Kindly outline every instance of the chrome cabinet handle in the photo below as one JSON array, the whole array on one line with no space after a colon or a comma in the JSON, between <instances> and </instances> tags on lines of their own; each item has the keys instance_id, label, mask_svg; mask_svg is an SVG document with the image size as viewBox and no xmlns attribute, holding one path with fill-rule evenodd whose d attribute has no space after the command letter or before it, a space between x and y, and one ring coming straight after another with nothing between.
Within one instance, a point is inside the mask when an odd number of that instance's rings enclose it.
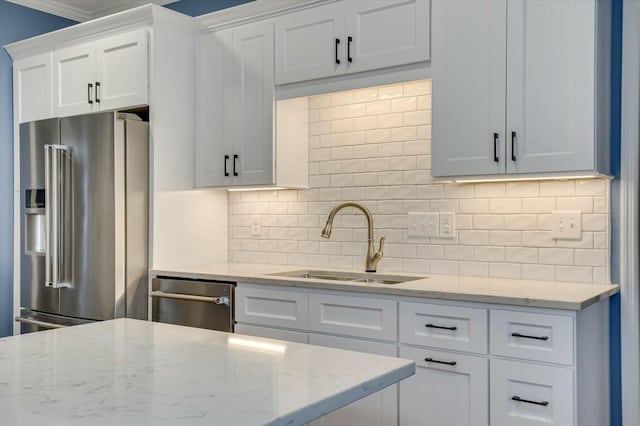
<instances>
[{"instance_id":1,"label":"chrome cabinet handle","mask_svg":"<svg viewBox=\"0 0 640 426\"><path fill-rule=\"evenodd\" d=\"M28 318L19 317L15 317L15 321L27 324L39 326L45 328L52 329L65 328L66 326L59 324L57 324L41 321Z\"/></svg>"},{"instance_id":2,"label":"chrome cabinet handle","mask_svg":"<svg viewBox=\"0 0 640 426\"><path fill-rule=\"evenodd\" d=\"M457 362L455 361L444 361L436 360L432 358L425 358L425 362L443 364L453 366L457 365Z\"/></svg>"},{"instance_id":3,"label":"chrome cabinet handle","mask_svg":"<svg viewBox=\"0 0 640 426\"><path fill-rule=\"evenodd\" d=\"M430 328L443 329L453 331L457 330L457 326L442 326L431 324L426 324L425 327Z\"/></svg>"},{"instance_id":4,"label":"chrome cabinet handle","mask_svg":"<svg viewBox=\"0 0 640 426\"><path fill-rule=\"evenodd\" d=\"M520 398L519 396L515 395L510 399L519 402L527 403L531 404L543 406L548 406L550 402L546 401L536 401Z\"/></svg>"},{"instance_id":5,"label":"chrome cabinet handle","mask_svg":"<svg viewBox=\"0 0 640 426\"><path fill-rule=\"evenodd\" d=\"M88 101L89 104L93 104L92 95L93 89L93 85L92 83L88 83L87 93Z\"/></svg>"},{"instance_id":6,"label":"chrome cabinet handle","mask_svg":"<svg viewBox=\"0 0 640 426\"><path fill-rule=\"evenodd\" d=\"M164 298L180 300L197 301L216 304L223 305L229 305L230 301L228 297L223 296L215 297L201 296L167 292L161 291L152 291L150 294L151 297Z\"/></svg>"},{"instance_id":7,"label":"chrome cabinet handle","mask_svg":"<svg viewBox=\"0 0 640 426\"><path fill-rule=\"evenodd\" d=\"M498 145L499 133L495 132L493 135L493 148L494 162L499 162L498 151Z\"/></svg>"},{"instance_id":8,"label":"chrome cabinet handle","mask_svg":"<svg viewBox=\"0 0 640 426\"><path fill-rule=\"evenodd\" d=\"M49 145L44 145L45 176L45 287L58 288L72 287L73 232L73 204L71 147L61 145Z\"/></svg>"},{"instance_id":9,"label":"chrome cabinet handle","mask_svg":"<svg viewBox=\"0 0 640 426\"><path fill-rule=\"evenodd\" d=\"M95 85L95 99L96 103L100 103L101 102L100 97L100 82L96 82Z\"/></svg>"},{"instance_id":10,"label":"chrome cabinet handle","mask_svg":"<svg viewBox=\"0 0 640 426\"><path fill-rule=\"evenodd\" d=\"M341 62L339 58L338 57L338 47L340 43L340 39L338 38L336 38L335 41L335 63L339 65Z\"/></svg>"},{"instance_id":11,"label":"chrome cabinet handle","mask_svg":"<svg viewBox=\"0 0 640 426\"><path fill-rule=\"evenodd\" d=\"M545 341L549 339L549 336L539 336L527 335L515 332L511 334L512 337L525 338L530 339L541 340Z\"/></svg>"}]
</instances>

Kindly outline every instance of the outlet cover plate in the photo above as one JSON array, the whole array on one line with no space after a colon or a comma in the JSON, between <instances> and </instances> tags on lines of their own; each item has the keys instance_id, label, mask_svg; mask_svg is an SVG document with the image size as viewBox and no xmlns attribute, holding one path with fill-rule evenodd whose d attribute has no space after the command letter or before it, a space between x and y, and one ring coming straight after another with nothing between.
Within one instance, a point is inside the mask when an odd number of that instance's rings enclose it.
<instances>
[{"instance_id":1,"label":"outlet cover plate","mask_svg":"<svg viewBox=\"0 0 640 426\"><path fill-rule=\"evenodd\" d=\"M439 234L439 218L437 213L408 212L408 238L437 238Z\"/></svg>"},{"instance_id":2,"label":"outlet cover plate","mask_svg":"<svg viewBox=\"0 0 640 426\"><path fill-rule=\"evenodd\" d=\"M579 211L554 211L552 214L552 232L553 238L563 240L578 240L582 238L582 232L581 219L582 213Z\"/></svg>"},{"instance_id":3,"label":"outlet cover plate","mask_svg":"<svg viewBox=\"0 0 640 426\"><path fill-rule=\"evenodd\" d=\"M451 239L455 237L455 213L451 213L447 212L448 213L439 213L439 238Z\"/></svg>"}]
</instances>

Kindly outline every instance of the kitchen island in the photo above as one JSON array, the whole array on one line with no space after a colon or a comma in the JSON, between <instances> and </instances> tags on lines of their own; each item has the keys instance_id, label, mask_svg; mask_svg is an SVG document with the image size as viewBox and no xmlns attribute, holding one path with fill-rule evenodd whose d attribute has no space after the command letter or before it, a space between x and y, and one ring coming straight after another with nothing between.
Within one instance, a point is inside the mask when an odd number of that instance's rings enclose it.
<instances>
[{"instance_id":1,"label":"kitchen island","mask_svg":"<svg viewBox=\"0 0 640 426\"><path fill-rule=\"evenodd\" d=\"M0 426L26 424L77 425L300 425L380 390L414 374L415 366L413 361L308 345L129 319L114 320L0 339Z\"/></svg>"}]
</instances>

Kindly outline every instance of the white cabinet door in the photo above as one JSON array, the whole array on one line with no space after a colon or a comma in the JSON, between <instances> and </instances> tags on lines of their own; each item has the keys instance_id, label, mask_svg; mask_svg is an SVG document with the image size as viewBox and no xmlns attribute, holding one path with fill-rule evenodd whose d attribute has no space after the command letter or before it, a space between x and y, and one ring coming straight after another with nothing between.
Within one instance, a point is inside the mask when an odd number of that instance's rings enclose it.
<instances>
[{"instance_id":1,"label":"white cabinet door","mask_svg":"<svg viewBox=\"0 0 640 426\"><path fill-rule=\"evenodd\" d=\"M95 83L97 88L95 101L101 110L107 110L142 105L146 105L148 101L148 61L147 34L145 28L134 31L105 38L96 42L96 64Z\"/></svg>"},{"instance_id":2,"label":"white cabinet door","mask_svg":"<svg viewBox=\"0 0 640 426\"><path fill-rule=\"evenodd\" d=\"M508 149L507 172L531 172L593 170L595 166L594 150L595 138L595 60L596 0L541 1L537 0L510 0L508 9L507 58L507 113ZM514 150L511 156L512 134Z\"/></svg>"},{"instance_id":3,"label":"white cabinet door","mask_svg":"<svg viewBox=\"0 0 640 426\"><path fill-rule=\"evenodd\" d=\"M234 110L233 123L233 149L231 160L231 167L235 185L274 184L274 132L273 128L274 106L274 62L273 21L250 24L233 30L234 71L233 76Z\"/></svg>"},{"instance_id":4,"label":"white cabinet door","mask_svg":"<svg viewBox=\"0 0 640 426\"><path fill-rule=\"evenodd\" d=\"M379 426L390 426L397 425L398 419L398 394L397 385L393 385L378 392L333 412L309 424L313 426L345 426L356 425ZM309 334L309 344L349 350L393 357L397 357L397 345L365 341L354 339L313 334Z\"/></svg>"},{"instance_id":5,"label":"white cabinet door","mask_svg":"<svg viewBox=\"0 0 640 426\"><path fill-rule=\"evenodd\" d=\"M49 118L53 117L52 96L53 89L52 86L53 81L52 76L52 52L46 53L18 60L13 63L14 83L14 96L16 119L19 123Z\"/></svg>"},{"instance_id":6,"label":"white cabinet door","mask_svg":"<svg viewBox=\"0 0 640 426\"><path fill-rule=\"evenodd\" d=\"M343 72L346 62L345 13L345 5L341 2L335 3L281 16L275 19L275 38L276 48L275 55L276 61L275 66L276 84L283 84L332 76L339 72Z\"/></svg>"},{"instance_id":7,"label":"white cabinet door","mask_svg":"<svg viewBox=\"0 0 640 426\"><path fill-rule=\"evenodd\" d=\"M232 85L226 83L232 79L233 69L233 57L230 53L233 45L233 30L225 30L202 35L196 40L196 87L195 100L196 104L195 129L196 136L195 155L195 187L222 186L228 186L232 183L231 172L232 134L233 129L231 123L234 114L231 108L226 105L232 105L233 98Z\"/></svg>"},{"instance_id":8,"label":"white cabinet door","mask_svg":"<svg viewBox=\"0 0 640 426\"><path fill-rule=\"evenodd\" d=\"M488 426L489 383L488 374L488 359L433 350L407 347L400 347L400 358L413 359L416 363L416 374L400 383L400 426L428 425L433 426Z\"/></svg>"},{"instance_id":9,"label":"white cabinet door","mask_svg":"<svg viewBox=\"0 0 640 426\"><path fill-rule=\"evenodd\" d=\"M471 175L501 174L505 172L505 130L506 30L506 0L434 0L432 6L433 43L431 56L433 69L433 108L432 175L436 177Z\"/></svg>"},{"instance_id":10,"label":"white cabinet door","mask_svg":"<svg viewBox=\"0 0 640 426\"><path fill-rule=\"evenodd\" d=\"M430 59L430 0L351 0L346 2L347 72L356 72L424 61Z\"/></svg>"},{"instance_id":11,"label":"white cabinet door","mask_svg":"<svg viewBox=\"0 0 640 426\"><path fill-rule=\"evenodd\" d=\"M302 330L308 330L308 295L306 291L296 291L292 289L274 286L274 288L239 285L235 291L235 320L239 323L280 327Z\"/></svg>"},{"instance_id":12,"label":"white cabinet door","mask_svg":"<svg viewBox=\"0 0 640 426\"><path fill-rule=\"evenodd\" d=\"M53 65L54 86L53 90L54 104L54 115L59 117L86 113L94 111L96 106L95 101L95 43L92 42L59 50L54 52Z\"/></svg>"},{"instance_id":13,"label":"white cabinet door","mask_svg":"<svg viewBox=\"0 0 640 426\"><path fill-rule=\"evenodd\" d=\"M551 425L574 426L574 396L573 369L530 364L521 362L491 359L491 426L522 426Z\"/></svg>"}]
</instances>

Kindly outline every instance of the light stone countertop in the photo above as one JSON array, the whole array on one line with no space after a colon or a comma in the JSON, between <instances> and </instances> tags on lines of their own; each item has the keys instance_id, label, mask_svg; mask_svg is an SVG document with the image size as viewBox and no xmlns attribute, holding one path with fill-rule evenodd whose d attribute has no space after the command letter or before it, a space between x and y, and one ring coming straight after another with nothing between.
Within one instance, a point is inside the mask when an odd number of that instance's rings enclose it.
<instances>
[{"instance_id":1,"label":"light stone countertop","mask_svg":"<svg viewBox=\"0 0 640 426\"><path fill-rule=\"evenodd\" d=\"M439 275L425 274L426 278L393 285L316 279L306 279L275 276L270 274L306 269L311 270L329 270L339 272L362 272L328 268L259 264L231 263L167 267L150 270L150 275L183 278L190 278L306 288L379 294L449 300L573 310L580 310L602 299L606 299L619 291L619 286L612 284L592 284L514 279ZM421 276L413 273L382 273L378 275Z\"/></svg>"},{"instance_id":2,"label":"light stone countertop","mask_svg":"<svg viewBox=\"0 0 640 426\"><path fill-rule=\"evenodd\" d=\"M96 426L109 425L216 425L221 426L300 425L395 383L415 373L415 363L408 360L166 324L128 319L119 319L0 339L0 425Z\"/></svg>"}]
</instances>

